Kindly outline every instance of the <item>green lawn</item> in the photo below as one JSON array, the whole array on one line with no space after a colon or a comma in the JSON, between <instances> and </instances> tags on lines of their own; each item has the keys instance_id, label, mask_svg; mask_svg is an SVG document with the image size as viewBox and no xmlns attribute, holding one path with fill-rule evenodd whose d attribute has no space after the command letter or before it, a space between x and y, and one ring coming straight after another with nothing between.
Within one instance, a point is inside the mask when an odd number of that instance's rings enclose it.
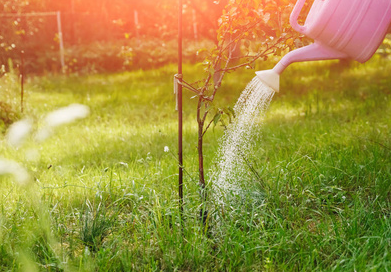
<instances>
[{"instance_id":1,"label":"green lawn","mask_svg":"<svg viewBox=\"0 0 391 272\"><path fill-rule=\"evenodd\" d=\"M177 124L172 84L175 66L155 70L75 77L31 77L26 87L25 115L34 119L36 128L41 127L44 115L55 109L73 103L87 104L92 112L87 118L57 129L54 136L39 145L30 138L25 146L17 150L8 146L0 134L0 157L16 160L27 167L34 179L30 186L19 186L9 177L1 177L0 252L0 271L290 271L387 271L391 266L391 76L391 61L377 56L365 65L355 63L345 66L332 62L293 64L281 77L281 92L275 95L262 127L258 128L259 137L254 146L256 156L249 157L259 177L254 176L242 186L251 191L242 202L211 213L206 228L199 222L198 213L201 204L198 192L195 109L196 103L187 92L184 99L185 218L182 227L178 211L176 146ZM233 105L254 74L251 69L229 74L218 98L217 105ZM206 168L211 170L223 128L217 127L207 133L205 147ZM191 81L201 77L200 67L184 66L185 79ZM12 90L12 86L0 81L2 90ZM37 160L29 159L32 152L41 154ZM169 146L169 152L164 152L164 146Z\"/></svg>"}]
</instances>

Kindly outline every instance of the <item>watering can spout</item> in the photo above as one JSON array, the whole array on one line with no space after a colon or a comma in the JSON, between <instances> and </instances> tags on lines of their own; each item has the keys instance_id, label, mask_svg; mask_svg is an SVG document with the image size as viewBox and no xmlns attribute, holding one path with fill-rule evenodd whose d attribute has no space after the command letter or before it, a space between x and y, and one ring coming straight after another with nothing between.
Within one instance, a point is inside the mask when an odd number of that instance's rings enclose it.
<instances>
[{"instance_id":1,"label":"watering can spout","mask_svg":"<svg viewBox=\"0 0 391 272\"><path fill-rule=\"evenodd\" d=\"M280 74L291 64L295 62L312 61L320 60L343 59L348 58L348 55L344 53L323 45L316 42L312 44L295 50L290 52L282 58L272 70L259 71L255 73L261 81L270 87L274 90L278 92L279 90L279 82Z\"/></svg>"},{"instance_id":2,"label":"watering can spout","mask_svg":"<svg viewBox=\"0 0 391 272\"><path fill-rule=\"evenodd\" d=\"M274 71L274 69L270 70L268 70L258 71L256 73L257 77L265 84L274 90L274 91L279 92L279 87L280 75Z\"/></svg>"}]
</instances>

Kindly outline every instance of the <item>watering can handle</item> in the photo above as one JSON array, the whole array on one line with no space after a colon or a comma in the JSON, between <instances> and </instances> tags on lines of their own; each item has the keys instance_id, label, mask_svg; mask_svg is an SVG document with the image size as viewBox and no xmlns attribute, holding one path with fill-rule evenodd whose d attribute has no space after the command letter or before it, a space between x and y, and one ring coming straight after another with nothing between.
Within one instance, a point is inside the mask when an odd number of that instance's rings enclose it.
<instances>
[{"instance_id":1,"label":"watering can handle","mask_svg":"<svg viewBox=\"0 0 391 272\"><path fill-rule=\"evenodd\" d=\"M290 16L290 23L293 28L294 29L298 32L304 34L305 34L306 30L306 26L303 26L298 23L298 18L302 10L306 0L298 0Z\"/></svg>"}]
</instances>

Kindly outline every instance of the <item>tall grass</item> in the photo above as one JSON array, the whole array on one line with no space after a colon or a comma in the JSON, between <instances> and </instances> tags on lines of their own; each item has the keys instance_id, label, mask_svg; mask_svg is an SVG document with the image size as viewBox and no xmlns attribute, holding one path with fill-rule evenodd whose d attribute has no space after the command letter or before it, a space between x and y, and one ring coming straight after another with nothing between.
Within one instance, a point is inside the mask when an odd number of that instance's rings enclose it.
<instances>
[{"instance_id":1,"label":"tall grass","mask_svg":"<svg viewBox=\"0 0 391 272\"><path fill-rule=\"evenodd\" d=\"M185 95L184 147L185 151L185 206L183 222L178 212L176 142L176 116L172 86L173 66L156 70L128 72L118 74L77 77L33 77L28 82L25 112L39 127L46 113L71 103L81 103L90 107L91 113L87 118L57 130L55 135L40 145L31 141L17 150L9 146L1 135L1 157L18 161L28 169L34 180L29 186L20 187L9 177L1 177L0 252L0 270L59 271L196 271L200 270L281 271L329 270L344 271L387 270L391 265L390 248L391 226L390 219L391 139L390 103L391 85L389 60L375 58L365 65L352 64L346 68L334 62L296 64L283 73L281 92L275 96L255 146L257 155L248 159L253 167L248 179L243 181L244 195L238 204L211 211L205 226L198 219L200 200L197 185L195 103L189 94ZM230 74L216 104L220 105L233 104L254 73L247 71ZM211 169L223 128L217 127L206 136L205 152L206 166ZM200 73L197 67L186 66L184 75L196 79ZM30 150L39 150L39 159L29 161Z\"/></svg>"}]
</instances>

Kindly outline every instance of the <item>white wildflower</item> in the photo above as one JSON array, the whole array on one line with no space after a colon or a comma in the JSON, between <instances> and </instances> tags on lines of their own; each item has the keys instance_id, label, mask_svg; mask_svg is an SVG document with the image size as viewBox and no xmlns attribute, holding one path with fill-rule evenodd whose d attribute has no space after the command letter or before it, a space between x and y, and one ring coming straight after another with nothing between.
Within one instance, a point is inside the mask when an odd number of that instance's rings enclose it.
<instances>
[{"instance_id":1,"label":"white wildflower","mask_svg":"<svg viewBox=\"0 0 391 272\"><path fill-rule=\"evenodd\" d=\"M169 147L167 146L164 147L164 152L167 152L165 153L169 152Z\"/></svg>"},{"instance_id":2,"label":"white wildflower","mask_svg":"<svg viewBox=\"0 0 391 272\"><path fill-rule=\"evenodd\" d=\"M128 168L128 163L123 162L119 162L119 164L127 168Z\"/></svg>"},{"instance_id":3,"label":"white wildflower","mask_svg":"<svg viewBox=\"0 0 391 272\"><path fill-rule=\"evenodd\" d=\"M8 131L6 135L6 138L9 144L15 147L20 147L31 131L32 127L32 121L28 119L24 119L14 123L10 126Z\"/></svg>"},{"instance_id":4,"label":"white wildflower","mask_svg":"<svg viewBox=\"0 0 391 272\"><path fill-rule=\"evenodd\" d=\"M46 116L45 121L50 127L56 127L60 125L70 123L78 119L86 118L89 114L89 107L84 105L78 104L71 104L71 105L61 108L50 113Z\"/></svg>"},{"instance_id":5,"label":"white wildflower","mask_svg":"<svg viewBox=\"0 0 391 272\"><path fill-rule=\"evenodd\" d=\"M13 176L17 182L21 184L25 184L29 181L30 177L26 169L16 162L8 160L2 159L0 159L0 175L5 175L9 174Z\"/></svg>"},{"instance_id":6,"label":"white wildflower","mask_svg":"<svg viewBox=\"0 0 391 272\"><path fill-rule=\"evenodd\" d=\"M43 128L38 131L35 138L39 143L45 140L53 134L53 128L61 125L70 123L78 119L84 118L88 116L90 111L88 106L83 105L79 104L72 104L68 106L61 108L50 113L44 119L46 124Z\"/></svg>"},{"instance_id":7,"label":"white wildflower","mask_svg":"<svg viewBox=\"0 0 391 272\"><path fill-rule=\"evenodd\" d=\"M53 130L52 129L48 127L45 127L41 129L36 133L35 138L35 140L39 142L42 142L48 138L53 134Z\"/></svg>"}]
</instances>

